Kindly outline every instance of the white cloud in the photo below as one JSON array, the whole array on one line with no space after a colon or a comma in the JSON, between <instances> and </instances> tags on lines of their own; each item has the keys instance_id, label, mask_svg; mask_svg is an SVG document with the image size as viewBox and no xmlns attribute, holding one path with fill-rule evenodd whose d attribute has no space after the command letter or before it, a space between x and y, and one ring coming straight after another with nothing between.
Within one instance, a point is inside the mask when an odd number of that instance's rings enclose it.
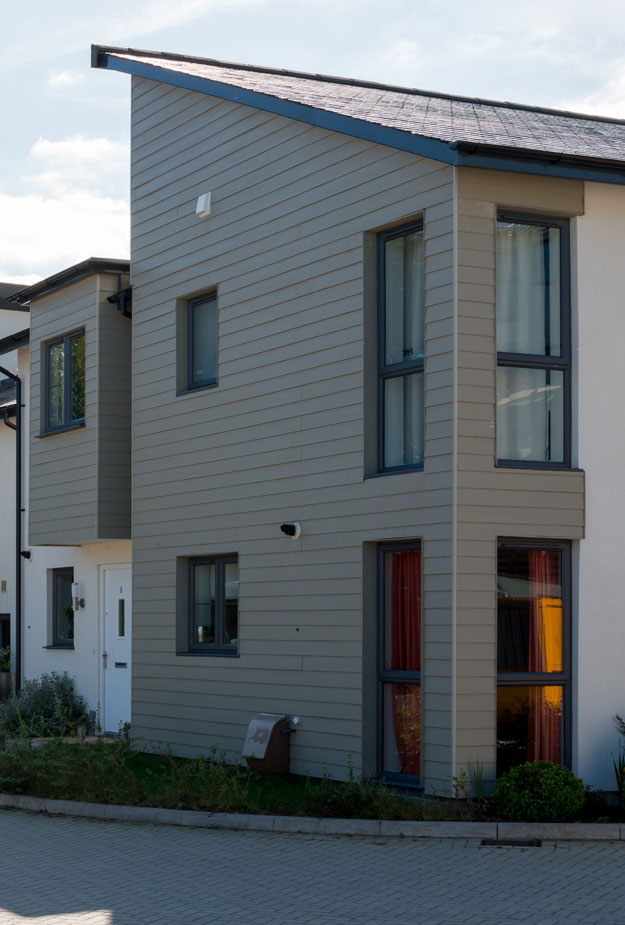
<instances>
[{"instance_id":1,"label":"white cloud","mask_svg":"<svg viewBox=\"0 0 625 925\"><path fill-rule=\"evenodd\" d=\"M129 254L129 207L127 202L77 188L59 197L38 194L16 195L0 194L0 213L4 217L0 227L0 255L15 276L35 274L46 276L91 256L126 258Z\"/></svg>"},{"instance_id":2,"label":"white cloud","mask_svg":"<svg viewBox=\"0 0 625 925\"><path fill-rule=\"evenodd\" d=\"M8 272L4 272L0 265L0 281L4 283L13 283L17 286L21 285L24 286L30 286L42 279L41 275L33 274L19 274L16 276Z\"/></svg>"},{"instance_id":3,"label":"white cloud","mask_svg":"<svg viewBox=\"0 0 625 925\"><path fill-rule=\"evenodd\" d=\"M98 164L99 168L107 170L116 169L122 164L128 164L129 158L129 153L126 146L104 137L90 138L77 134L58 141L49 140L40 136L31 147L30 156L39 159L48 161L53 164Z\"/></svg>"},{"instance_id":4,"label":"white cloud","mask_svg":"<svg viewBox=\"0 0 625 925\"><path fill-rule=\"evenodd\" d=\"M614 74L597 90L587 95L562 101L561 106L568 110L614 118L625 119L625 59L613 67Z\"/></svg>"},{"instance_id":5,"label":"white cloud","mask_svg":"<svg viewBox=\"0 0 625 925\"><path fill-rule=\"evenodd\" d=\"M52 72L48 78L48 85L51 87L56 89L74 86L84 82L85 77L83 73L75 71L62 70Z\"/></svg>"}]
</instances>

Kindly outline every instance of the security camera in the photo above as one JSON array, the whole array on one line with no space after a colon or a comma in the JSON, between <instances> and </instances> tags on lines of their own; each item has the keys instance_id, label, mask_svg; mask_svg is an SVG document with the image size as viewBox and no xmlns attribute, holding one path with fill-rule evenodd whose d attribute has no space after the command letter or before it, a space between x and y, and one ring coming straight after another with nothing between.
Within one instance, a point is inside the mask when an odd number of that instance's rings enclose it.
<instances>
[{"instance_id":1,"label":"security camera","mask_svg":"<svg viewBox=\"0 0 625 925\"><path fill-rule=\"evenodd\" d=\"M297 521L292 523L286 523L281 525L280 529L285 535L294 539L298 539L301 535L301 526Z\"/></svg>"}]
</instances>

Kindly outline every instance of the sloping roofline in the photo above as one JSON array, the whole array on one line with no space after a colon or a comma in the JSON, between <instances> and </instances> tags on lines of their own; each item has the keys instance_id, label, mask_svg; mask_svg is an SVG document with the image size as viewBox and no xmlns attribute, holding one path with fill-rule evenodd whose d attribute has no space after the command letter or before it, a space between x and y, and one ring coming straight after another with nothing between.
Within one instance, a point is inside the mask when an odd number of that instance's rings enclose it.
<instances>
[{"instance_id":1,"label":"sloping roofline","mask_svg":"<svg viewBox=\"0 0 625 925\"><path fill-rule=\"evenodd\" d=\"M19 332L12 334L0 339L0 355L4 355L29 344L30 334L30 330L27 328Z\"/></svg>"},{"instance_id":2,"label":"sloping roofline","mask_svg":"<svg viewBox=\"0 0 625 925\"><path fill-rule=\"evenodd\" d=\"M9 301L21 306L90 276L100 273L107 272L126 274L130 272L130 261L126 260L107 258L97 258L91 257L32 285L19 290L9 297Z\"/></svg>"},{"instance_id":3,"label":"sloping roofline","mask_svg":"<svg viewBox=\"0 0 625 925\"><path fill-rule=\"evenodd\" d=\"M542 114L568 117L591 122L625 125L623 120L512 103L438 93L365 81L222 61L194 56L104 45L91 45L91 67L113 70L196 91L302 121L323 128L403 150L456 166L477 167L625 184L625 160L561 153L463 140L447 141L326 110L321 108L200 76L167 69L167 60L305 79L483 105ZM117 56L128 55L154 59L154 65Z\"/></svg>"}]
</instances>

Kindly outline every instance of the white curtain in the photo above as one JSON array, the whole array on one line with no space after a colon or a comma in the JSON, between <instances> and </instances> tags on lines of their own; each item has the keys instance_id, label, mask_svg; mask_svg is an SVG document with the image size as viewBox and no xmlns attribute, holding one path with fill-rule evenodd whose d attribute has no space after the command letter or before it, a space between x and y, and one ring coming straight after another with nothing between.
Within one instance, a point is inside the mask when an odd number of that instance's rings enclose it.
<instances>
[{"instance_id":1,"label":"white curtain","mask_svg":"<svg viewBox=\"0 0 625 925\"><path fill-rule=\"evenodd\" d=\"M384 428L385 432L384 447L384 466L389 467L420 464L423 460L424 444L424 406L423 373L418 373L386 379L384 393Z\"/></svg>"},{"instance_id":2,"label":"white curtain","mask_svg":"<svg viewBox=\"0 0 625 925\"><path fill-rule=\"evenodd\" d=\"M423 232L414 232L386 241L385 343L385 366L416 359L423 354L424 330L424 257Z\"/></svg>"},{"instance_id":3,"label":"white curtain","mask_svg":"<svg viewBox=\"0 0 625 925\"><path fill-rule=\"evenodd\" d=\"M497 349L501 352L559 356L561 352L560 317L560 229L500 222L497 227Z\"/></svg>"},{"instance_id":4,"label":"white curtain","mask_svg":"<svg viewBox=\"0 0 625 925\"><path fill-rule=\"evenodd\" d=\"M563 375L561 371L507 367L497 368L497 458L502 459L561 462L564 458Z\"/></svg>"}]
</instances>

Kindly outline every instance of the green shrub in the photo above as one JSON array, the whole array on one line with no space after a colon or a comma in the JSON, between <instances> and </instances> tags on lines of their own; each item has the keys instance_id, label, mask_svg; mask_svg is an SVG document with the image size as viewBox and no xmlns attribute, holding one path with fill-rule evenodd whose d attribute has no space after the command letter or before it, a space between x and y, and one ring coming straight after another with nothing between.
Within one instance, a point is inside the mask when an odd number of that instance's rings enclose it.
<instances>
[{"instance_id":1,"label":"green shrub","mask_svg":"<svg viewBox=\"0 0 625 925\"><path fill-rule=\"evenodd\" d=\"M11 650L9 645L4 647L0 647L0 672L10 672L11 668Z\"/></svg>"},{"instance_id":2,"label":"green shrub","mask_svg":"<svg viewBox=\"0 0 625 925\"><path fill-rule=\"evenodd\" d=\"M505 773L497 782L494 795L494 799L501 818L512 821L531 822L547 822L564 821L579 811L584 803L585 794L583 782L568 769L548 761L538 761L517 766Z\"/></svg>"},{"instance_id":3,"label":"green shrub","mask_svg":"<svg viewBox=\"0 0 625 925\"><path fill-rule=\"evenodd\" d=\"M7 736L39 737L60 736L73 734L79 725L87 723L87 705L84 699L75 693L73 679L66 673L51 672L33 680L25 681L19 694L0 705L0 734Z\"/></svg>"}]
</instances>

